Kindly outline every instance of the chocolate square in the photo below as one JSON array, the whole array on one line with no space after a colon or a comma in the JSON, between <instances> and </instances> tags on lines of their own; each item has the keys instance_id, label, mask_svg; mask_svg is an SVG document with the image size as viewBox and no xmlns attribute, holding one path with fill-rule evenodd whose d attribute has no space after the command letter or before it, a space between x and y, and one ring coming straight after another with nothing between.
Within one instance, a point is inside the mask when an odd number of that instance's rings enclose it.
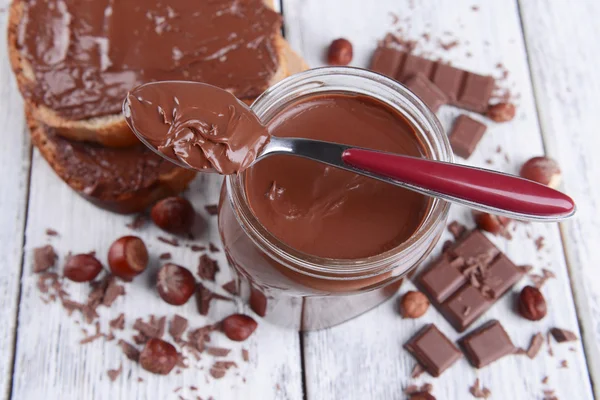
<instances>
[{"instance_id":1,"label":"chocolate square","mask_svg":"<svg viewBox=\"0 0 600 400\"><path fill-rule=\"evenodd\" d=\"M428 324L409 340L404 346L432 376L437 377L441 374L459 359L463 356L460 350L433 324Z\"/></svg>"},{"instance_id":2,"label":"chocolate square","mask_svg":"<svg viewBox=\"0 0 600 400\"><path fill-rule=\"evenodd\" d=\"M395 49L387 47L379 46L376 50L371 60L371 63L369 69L387 76L394 79L400 69L405 53L399 51Z\"/></svg>"},{"instance_id":3,"label":"chocolate square","mask_svg":"<svg viewBox=\"0 0 600 400\"><path fill-rule=\"evenodd\" d=\"M404 82L409 79L414 75L419 74L423 74L428 80L431 75L435 65L433 61L422 58L411 54L407 54L402 69L397 73L396 79L401 82Z\"/></svg>"},{"instance_id":4,"label":"chocolate square","mask_svg":"<svg viewBox=\"0 0 600 400\"><path fill-rule=\"evenodd\" d=\"M417 73L409 78L406 82L405 85L416 95L435 113L443 104L447 104L448 100L445 94L436 86L423 74Z\"/></svg>"},{"instance_id":5,"label":"chocolate square","mask_svg":"<svg viewBox=\"0 0 600 400\"><path fill-rule=\"evenodd\" d=\"M432 267L431 267L420 276L419 279L421 285L425 290L436 302L441 303L445 301L448 297L466 283L466 277L456 268L450 264L445 256L441 256Z\"/></svg>"},{"instance_id":6,"label":"chocolate square","mask_svg":"<svg viewBox=\"0 0 600 400\"><path fill-rule=\"evenodd\" d=\"M462 83L466 73L465 71L450 66L445 64L438 63L432 78L432 82L439 87L441 91L445 93L451 103L457 100Z\"/></svg>"},{"instance_id":7,"label":"chocolate square","mask_svg":"<svg viewBox=\"0 0 600 400\"><path fill-rule=\"evenodd\" d=\"M492 304L484 296L481 291L467 283L462 289L457 292L446 302L441 306L441 311L445 317L454 327L457 331L461 332L478 319Z\"/></svg>"},{"instance_id":8,"label":"chocolate square","mask_svg":"<svg viewBox=\"0 0 600 400\"><path fill-rule=\"evenodd\" d=\"M498 299L521 278L523 274L507 256L501 253L488 267L482 281L482 284L487 287L492 298Z\"/></svg>"},{"instance_id":9,"label":"chocolate square","mask_svg":"<svg viewBox=\"0 0 600 400\"><path fill-rule=\"evenodd\" d=\"M467 72L460 92L458 98L454 104L468 110L484 114L488 107L489 100L491 96L495 83L494 79L491 77Z\"/></svg>"},{"instance_id":10,"label":"chocolate square","mask_svg":"<svg viewBox=\"0 0 600 400\"><path fill-rule=\"evenodd\" d=\"M479 230L473 230L468 234L449 251L453 255L457 257L461 257L466 260L467 260L480 254L491 253L493 257L500 252L494 244Z\"/></svg>"},{"instance_id":11,"label":"chocolate square","mask_svg":"<svg viewBox=\"0 0 600 400\"><path fill-rule=\"evenodd\" d=\"M510 338L498 320L491 320L458 341L465 351L467 357L471 364L477 368L481 368L501 358L506 355L511 354L515 352L515 347Z\"/></svg>"},{"instance_id":12,"label":"chocolate square","mask_svg":"<svg viewBox=\"0 0 600 400\"><path fill-rule=\"evenodd\" d=\"M465 159L468 159L475 149L487 129L486 125L465 115L459 115L455 121L449 139L453 150L455 154Z\"/></svg>"}]
</instances>

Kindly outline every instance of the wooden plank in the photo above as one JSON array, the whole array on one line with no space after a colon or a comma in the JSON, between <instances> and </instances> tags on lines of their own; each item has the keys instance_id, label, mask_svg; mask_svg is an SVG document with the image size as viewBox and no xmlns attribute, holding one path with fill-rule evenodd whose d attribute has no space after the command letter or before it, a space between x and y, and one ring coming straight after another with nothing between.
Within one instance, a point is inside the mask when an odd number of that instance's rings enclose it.
<instances>
[{"instance_id":1,"label":"wooden plank","mask_svg":"<svg viewBox=\"0 0 600 400\"><path fill-rule=\"evenodd\" d=\"M13 391L13 399L61 398L78 399L111 399L116 398L139 399L195 398L197 394L206 399L213 395L215 399L238 398L302 399L302 383L298 333L261 323L255 334L244 343L233 343L220 333L214 333L211 345L234 349L228 359L235 361L239 367L228 372L225 378L218 380L206 377L213 358L204 354L200 363L190 362L203 370L193 367L167 377L152 375L126 359L114 341L99 340L86 345L77 344L83 337L81 327L94 333L94 327L81 322L78 314L70 318L58 303L44 304L36 287L36 277L32 272L31 249L45 242L45 228L52 227L61 235L51 241L61 256L59 262L61 266L67 252L88 252L96 249L98 258L105 264L107 250L114 239L126 234L137 234L145 240L152 256L151 266L145 274L126 286L127 294L109 309L100 308L102 331L107 333L107 322L123 311L126 315L126 326L130 328L137 317L145 317L150 314L171 316L177 313L189 319L191 327L199 327L211 322L215 322L236 311L250 312L243 305L220 301L213 302L208 318L200 316L193 300L181 307L169 306L157 296L152 281L160 262L156 259L161 252L172 252L174 262L196 271L199 255L184 247L174 248L157 240L160 231L150 224L137 233L124 226L133 218L109 213L96 208L78 196L56 177L36 150L33 160L26 252L22 285ZM206 221L206 228L197 241L206 245L210 241L221 247L215 217L209 217L203 205L217 203L221 180L215 176L206 176L195 181L187 194ZM217 286L211 285L214 290L230 279L223 252L211 253L219 262L222 270L217 276ZM67 283L68 290L76 300L83 300L89 290L86 284ZM116 382L109 382L106 371L117 367L123 362L123 374ZM126 332L115 331L116 336L131 341L132 332L129 328ZM250 350L250 362L242 362L241 347ZM188 389L192 385L200 388L196 393ZM185 388L175 394L174 390L181 386ZM138 377L144 378L143 384L137 381Z\"/></svg>"},{"instance_id":2,"label":"wooden plank","mask_svg":"<svg viewBox=\"0 0 600 400\"><path fill-rule=\"evenodd\" d=\"M575 6L566 2L548 2L538 1L520 1L526 43L528 50L534 89L546 151L552 157L558 160L563 171L564 189L576 199L578 207L578 216L562 225L562 234L567 256L588 362L596 396L600 398L600 283L597 266L600 262L600 253L596 247L600 236L600 217L598 213L600 194L597 179L600 174L600 164L596 153L600 145L600 139L597 134L600 84L600 78L595 70L598 62L598 38L600 31L597 22L600 17L600 2L592 0L581 1Z\"/></svg>"},{"instance_id":3,"label":"wooden plank","mask_svg":"<svg viewBox=\"0 0 600 400\"><path fill-rule=\"evenodd\" d=\"M389 12L397 13L407 33L414 39L427 32L432 39L420 49L476 72L502 74L495 64L502 63L511 74L505 84L520 93L517 117L511 123L497 124L487 121L488 131L468 164L491 167L484 161L491 158L492 168L516 174L522 162L543 151L516 2L437 1L421 2L386 0L370 3L358 0L319 1L315 0L285 0L282 7L286 16L286 37L313 67L324 64L323 57L330 41L338 37L347 37L354 45L354 66L366 66L377 41L392 29ZM425 375L415 381L409 378L414 361L402 348L402 344L425 323L434 322L452 339L460 337L434 309L417 321L402 320L396 313L395 301L390 301L350 322L328 330L306 333L304 339L306 385L308 399L400 398L402 389L412 383L432 382L436 398L452 399L469 398L468 387L477 378L499 398L522 399L543 398L543 389L555 389L559 398L591 399L592 394L581 344L554 345L554 358L544 350L534 361L522 356L511 356L481 370L475 370L463 359L437 379ZM549 281L543 289L549 304L549 314L544 320L534 323L524 320L513 312L513 296L507 295L487 313L481 322L494 318L501 320L516 345L526 347L532 334L556 326L578 331L578 325L558 227L553 224L517 224L512 241L492 238L516 263L548 268L557 275L557 279ZM447 130L453 118L462 111L444 106L438 115ZM468 210L452 207L451 218L473 225ZM437 37L447 44L457 39L459 44L447 51L441 50L437 44ZM536 251L533 239L543 235L546 245L541 252ZM543 37L544 43L552 41L553 33L549 30ZM562 359L568 360L569 369L558 369ZM508 159L496 150L498 146L509 151ZM412 284L405 284L400 293L413 288ZM550 378L546 386L540 382L546 375ZM545 8L540 4L536 12L542 14ZM516 288L529 283L527 277Z\"/></svg>"},{"instance_id":4,"label":"wooden plank","mask_svg":"<svg viewBox=\"0 0 600 400\"><path fill-rule=\"evenodd\" d=\"M1 256L0 267L0 334L0 398L9 395L14 346L19 287L21 273L22 251L25 221L30 159L30 148L29 139L24 128L24 118L22 114L22 101L6 55L0 63L0 126L2 130L3 144L0 148L0 170L3 174L0 195L0 252ZM0 54L7 54L6 36L7 18L6 12L0 12ZM9 1L0 1L0 9L5 9Z\"/></svg>"}]
</instances>

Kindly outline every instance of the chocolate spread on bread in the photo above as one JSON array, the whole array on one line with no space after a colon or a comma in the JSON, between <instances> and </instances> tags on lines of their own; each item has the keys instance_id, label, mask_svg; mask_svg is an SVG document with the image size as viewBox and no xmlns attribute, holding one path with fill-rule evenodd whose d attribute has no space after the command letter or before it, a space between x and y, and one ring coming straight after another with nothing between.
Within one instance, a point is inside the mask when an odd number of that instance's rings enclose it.
<instances>
[{"instance_id":1,"label":"chocolate spread on bread","mask_svg":"<svg viewBox=\"0 0 600 400\"><path fill-rule=\"evenodd\" d=\"M120 113L123 99L129 90L142 83L159 80L188 80L206 82L228 90L239 98L254 98L267 88L279 65L275 40L281 25L280 16L265 5L262 0L221 0L199 1L180 0L160 1L128 0L100 0L90 1L68 0L33 0L20 2L21 12L18 33L18 47L25 60L24 73L31 76L33 83L26 94L34 103L44 105L66 118L77 120Z\"/></svg>"},{"instance_id":2,"label":"chocolate spread on bread","mask_svg":"<svg viewBox=\"0 0 600 400\"><path fill-rule=\"evenodd\" d=\"M234 174L249 167L268 141L270 136L266 127L262 125L257 116L243 103L230 93L214 86L195 82L169 81L145 84L136 88L127 96L125 114L134 131L143 136L144 141L171 159L176 159L196 170L215 170L222 174Z\"/></svg>"},{"instance_id":3,"label":"chocolate spread on bread","mask_svg":"<svg viewBox=\"0 0 600 400\"><path fill-rule=\"evenodd\" d=\"M338 169L311 160L285 155L272 155L260 161L245 171L245 189L250 207L263 226L277 238L289 246L305 253L322 257L344 259L356 259L380 254L397 246L409 239L420 226L430 205L430 200L423 195L373 179ZM352 145L419 157L424 156L424 151L412 125L396 110L371 97L337 93L326 93L298 99L278 113L267 125L272 136L289 137L302 137Z\"/></svg>"}]
</instances>

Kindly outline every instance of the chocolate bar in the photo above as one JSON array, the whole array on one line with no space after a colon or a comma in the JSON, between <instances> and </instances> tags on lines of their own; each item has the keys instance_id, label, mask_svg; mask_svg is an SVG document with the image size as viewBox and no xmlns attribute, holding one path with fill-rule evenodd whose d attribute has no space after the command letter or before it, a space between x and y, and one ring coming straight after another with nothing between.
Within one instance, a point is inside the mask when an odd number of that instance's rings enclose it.
<instances>
[{"instance_id":1,"label":"chocolate bar","mask_svg":"<svg viewBox=\"0 0 600 400\"><path fill-rule=\"evenodd\" d=\"M455 120L449 140L455 154L465 159L468 159L475 149L487 129L486 125L465 115L460 115Z\"/></svg>"},{"instance_id":2,"label":"chocolate bar","mask_svg":"<svg viewBox=\"0 0 600 400\"><path fill-rule=\"evenodd\" d=\"M425 76L446 95L450 104L468 110L485 114L495 83L494 79L490 76L481 75L447 65L440 62L426 59L391 47L379 46L374 52L369 69L404 83L413 75L420 72Z\"/></svg>"},{"instance_id":3,"label":"chocolate bar","mask_svg":"<svg viewBox=\"0 0 600 400\"><path fill-rule=\"evenodd\" d=\"M462 332L472 324L482 315L522 277L523 272L519 269L487 239L481 231L473 230L464 235L461 240L449 248L417 278L416 283L430 299L432 303L454 327L457 331Z\"/></svg>"},{"instance_id":4,"label":"chocolate bar","mask_svg":"<svg viewBox=\"0 0 600 400\"><path fill-rule=\"evenodd\" d=\"M416 73L406 80L405 85L425 103L433 112L437 112L441 105L449 103L447 96L422 73Z\"/></svg>"},{"instance_id":5,"label":"chocolate bar","mask_svg":"<svg viewBox=\"0 0 600 400\"><path fill-rule=\"evenodd\" d=\"M515 347L510 338L499 321L495 320L491 320L458 341L464 350L470 363L477 368L481 368L507 355L515 352Z\"/></svg>"},{"instance_id":6,"label":"chocolate bar","mask_svg":"<svg viewBox=\"0 0 600 400\"><path fill-rule=\"evenodd\" d=\"M428 324L409 340L404 346L432 376L437 377L463 356L460 350L433 324Z\"/></svg>"}]
</instances>

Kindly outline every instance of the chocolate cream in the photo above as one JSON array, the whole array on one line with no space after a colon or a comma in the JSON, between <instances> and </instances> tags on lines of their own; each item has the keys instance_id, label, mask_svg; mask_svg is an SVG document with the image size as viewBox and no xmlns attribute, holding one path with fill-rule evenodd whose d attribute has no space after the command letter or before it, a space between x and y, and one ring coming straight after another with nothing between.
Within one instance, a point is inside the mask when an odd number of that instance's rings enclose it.
<instances>
[{"instance_id":1,"label":"chocolate cream","mask_svg":"<svg viewBox=\"0 0 600 400\"><path fill-rule=\"evenodd\" d=\"M304 253L327 258L352 259L373 256L394 248L407 240L420 227L431 201L423 195L373 179L331 167L314 161L287 155L273 155L258 162L245 172L245 188L249 204L256 217L269 232L289 246ZM424 157L424 150L412 126L399 112L372 97L337 93L328 93L299 99L278 113L268 124L269 134L281 137L301 137L341 143L417 157Z\"/></svg>"},{"instance_id":2,"label":"chocolate cream","mask_svg":"<svg viewBox=\"0 0 600 400\"><path fill-rule=\"evenodd\" d=\"M266 89L279 66L276 38L281 26L280 16L266 6L262 0L221 0L199 1L180 0L160 1L128 0L98 0L90 1L68 0L15 0L19 18L18 45L26 65L25 72L33 74L34 82L26 94L37 104L45 105L64 117L75 120L120 113L123 99L132 88L146 82L161 80L187 80L205 82L228 90L239 98L254 98Z\"/></svg>"},{"instance_id":3,"label":"chocolate cream","mask_svg":"<svg viewBox=\"0 0 600 400\"><path fill-rule=\"evenodd\" d=\"M136 88L127 96L125 114L134 131L143 136L144 141L171 159L176 159L194 169L203 170L215 170L224 175L234 174L249 167L269 140L270 136L266 127L262 125L257 116L242 102L229 92L211 85L193 82L170 81L146 84Z\"/></svg>"}]
</instances>

